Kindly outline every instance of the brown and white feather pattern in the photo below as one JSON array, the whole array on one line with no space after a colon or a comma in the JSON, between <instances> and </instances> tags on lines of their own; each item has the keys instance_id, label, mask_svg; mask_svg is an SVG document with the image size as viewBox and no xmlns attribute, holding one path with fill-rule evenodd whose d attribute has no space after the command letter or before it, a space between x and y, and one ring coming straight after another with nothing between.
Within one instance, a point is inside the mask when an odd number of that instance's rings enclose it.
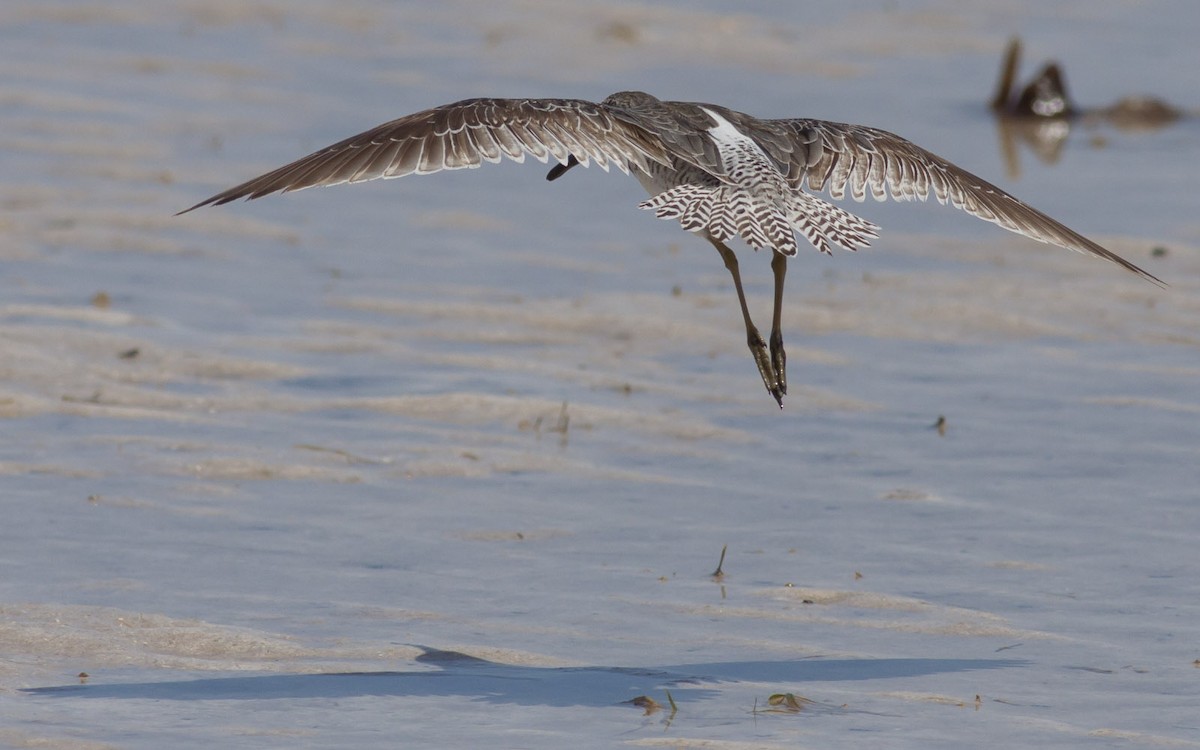
<instances>
[{"instance_id":1,"label":"brown and white feather pattern","mask_svg":"<svg viewBox=\"0 0 1200 750\"><path fill-rule=\"evenodd\" d=\"M876 226L805 192L804 188L862 201L869 192L876 199L925 200L929 197L1033 239L1106 259L1161 285L1161 280L988 182L892 133L868 127L809 119L763 120L715 105L663 101L642 92L619 92L598 103L575 99L471 99L419 112L378 126L204 200L187 210L311 187L475 167L507 158L522 162L528 154L544 163L552 159L564 166L596 164L606 170L612 166L636 176L653 196L646 207L683 222L686 228L711 227L725 236L741 236L754 246L795 253L795 240L785 223L827 252L830 242L854 249L878 234Z\"/></svg>"},{"instance_id":2,"label":"brown and white feather pattern","mask_svg":"<svg viewBox=\"0 0 1200 750\"><path fill-rule=\"evenodd\" d=\"M522 163L528 154L544 164L551 159L565 165L571 157L584 166L594 163L606 171L613 165L623 172L647 169L650 163L669 163L668 153L657 135L618 118L603 105L575 99L469 99L402 117L349 138L216 195L186 210L301 189L469 168L508 159Z\"/></svg>"},{"instance_id":3,"label":"brown and white feather pattern","mask_svg":"<svg viewBox=\"0 0 1200 750\"><path fill-rule=\"evenodd\" d=\"M983 179L893 133L864 126L811 119L751 120L746 131L786 170L788 183L796 187L806 186L813 191L826 191L837 201L849 196L860 203L870 194L875 200L925 201L932 195L940 204L948 204L978 218L1038 241L1101 257L1164 287L1160 279Z\"/></svg>"},{"instance_id":4,"label":"brown and white feather pattern","mask_svg":"<svg viewBox=\"0 0 1200 750\"><path fill-rule=\"evenodd\" d=\"M699 106L714 124L706 132L716 147L721 166L720 177L703 173L708 179L702 182L687 182L670 188L640 204L640 208L653 209L659 218L677 219L685 230L703 232L720 241L739 236L756 249L771 248L788 256L797 254L795 232L799 231L812 245L829 254L831 242L852 249L868 244L870 237L878 236L875 226L789 185L784 175L757 143L711 108Z\"/></svg>"}]
</instances>

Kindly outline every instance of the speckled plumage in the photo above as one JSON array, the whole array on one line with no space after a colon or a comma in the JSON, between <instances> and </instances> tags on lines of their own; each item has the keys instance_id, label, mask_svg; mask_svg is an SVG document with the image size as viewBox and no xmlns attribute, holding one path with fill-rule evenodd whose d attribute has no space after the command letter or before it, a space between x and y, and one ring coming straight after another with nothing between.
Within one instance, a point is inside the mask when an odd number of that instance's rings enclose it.
<instances>
[{"instance_id":1,"label":"speckled plumage","mask_svg":"<svg viewBox=\"0 0 1200 750\"><path fill-rule=\"evenodd\" d=\"M702 236L717 248L733 278L746 326L748 342L765 385L780 404L787 389L780 319L786 259L797 254L796 232L826 254L836 244L853 251L878 236L879 227L812 194L825 190L832 198L918 200L934 199L1029 238L1106 259L1161 285L1156 277L980 178L894 134L869 127L809 119L760 119L716 105L663 101L642 92L618 92L597 103L574 99L471 99L412 114L368 130L207 199L186 210L306 188L474 167L508 158L519 162L529 155L542 162L557 161L547 179L555 179L575 165L613 167L635 176L652 197L639 205ZM738 236L756 249L771 249L776 288L770 351L750 319L735 254L724 242Z\"/></svg>"}]
</instances>

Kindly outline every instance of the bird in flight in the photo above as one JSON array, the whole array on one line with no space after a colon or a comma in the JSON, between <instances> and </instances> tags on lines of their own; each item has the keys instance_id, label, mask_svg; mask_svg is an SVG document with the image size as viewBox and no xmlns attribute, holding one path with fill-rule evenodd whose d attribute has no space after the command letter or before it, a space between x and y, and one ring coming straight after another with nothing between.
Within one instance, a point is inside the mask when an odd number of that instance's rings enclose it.
<instances>
[{"instance_id":1,"label":"bird in flight","mask_svg":"<svg viewBox=\"0 0 1200 750\"><path fill-rule=\"evenodd\" d=\"M1106 259L1159 285L1161 280L990 183L895 134L870 127L811 119L760 119L718 105L663 101L641 91L614 93L598 103L576 99L470 99L407 115L349 138L213 196L183 211L300 189L475 167L507 158L522 163L528 154L543 163L556 162L546 177L554 181L575 166L614 167L636 177L651 197L638 205L706 239L716 248L733 280L745 326L748 345L767 391L781 407L787 390L786 359L781 328L782 300L788 259L798 254L798 234L824 254L836 246L854 251L878 236L879 227L813 194L824 192L838 201L848 195L861 203L868 193L876 200L936 200L1032 239ZM765 342L749 314L736 255L726 243L735 238L770 252L774 286L772 327Z\"/></svg>"}]
</instances>

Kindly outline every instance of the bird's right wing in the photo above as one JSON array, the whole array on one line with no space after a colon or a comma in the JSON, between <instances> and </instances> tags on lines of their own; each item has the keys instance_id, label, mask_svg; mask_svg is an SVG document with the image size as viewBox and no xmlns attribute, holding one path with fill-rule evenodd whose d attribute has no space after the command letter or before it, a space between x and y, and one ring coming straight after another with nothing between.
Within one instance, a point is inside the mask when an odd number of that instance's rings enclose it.
<instances>
[{"instance_id":1,"label":"bird's right wing","mask_svg":"<svg viewBox=\"0 0 1200 750\"><path fill-rule=\"evenodd\" d=\"M895 134L870 127L809 119L759 121L755 138L773 158L784 167L789 182L797 188L805 184L813 191L827 191L835 200L844 198L848 189L854 200L863 201L869 192L876 200L925 200L932 194L941 204L949 204L979 218L1035 240L1107 259L1161 286L1166 286L1160 279L981 178Z\"/></svg>"}]
</instances>

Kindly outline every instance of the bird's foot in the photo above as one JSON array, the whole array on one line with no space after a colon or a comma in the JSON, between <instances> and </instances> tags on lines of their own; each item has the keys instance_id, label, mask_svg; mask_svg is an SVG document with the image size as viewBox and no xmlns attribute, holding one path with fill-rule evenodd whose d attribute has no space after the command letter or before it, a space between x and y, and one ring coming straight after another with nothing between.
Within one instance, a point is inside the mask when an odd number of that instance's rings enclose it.
<instances>
[{"instance_id":1,"label":"bird's foot","mask_svg":"<svg viewBox=\"0 0 1200 750\"><path fill-rule=\"evenodd\" d=\"M782 395L787 393L786 356L781 333L777 330L772 333L770 340L770 355L772 370L776 385Z\"/></svg>"},{"instance_id":2,"label":"bird's foot","mask_svg":"<svg viewBox=\"0 0 1200 750\"><path fill-rule=\"evenodd\" d=\"M783 354L781 345L777 348L773 345L769 353L766 343L755 330L748 338L748 344L767 391L774 398L781 409L783 408L783 397L786 393L786 378L783 372Z\"/></svg>"}]
</instances>

